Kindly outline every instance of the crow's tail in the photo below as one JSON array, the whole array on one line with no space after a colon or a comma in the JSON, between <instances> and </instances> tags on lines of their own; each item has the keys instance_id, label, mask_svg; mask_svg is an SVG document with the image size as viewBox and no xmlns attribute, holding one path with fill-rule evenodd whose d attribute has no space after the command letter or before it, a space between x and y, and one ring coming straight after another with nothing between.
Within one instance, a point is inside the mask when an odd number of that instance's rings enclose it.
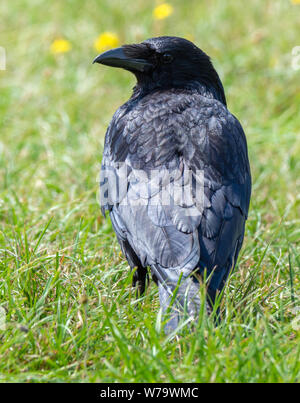
<instances>
[{"instance_id":1,"label":"crow's tail","mask_svg":"<svg viewBox=\"0 0 300 403\"><path fill-rule=\"evenodd\" d=\"M160 304L164 314L169 313L169 319L165 327L165 332L169 333L177 328L181 320L190 318L192 322L198 318L201 301L199 291L200 285L196 277L195 276L184 277L180 271L175 269L168 270L168 273L156 265L152 270L152 272L158 285Z\"/></svg>"}]
</instances>

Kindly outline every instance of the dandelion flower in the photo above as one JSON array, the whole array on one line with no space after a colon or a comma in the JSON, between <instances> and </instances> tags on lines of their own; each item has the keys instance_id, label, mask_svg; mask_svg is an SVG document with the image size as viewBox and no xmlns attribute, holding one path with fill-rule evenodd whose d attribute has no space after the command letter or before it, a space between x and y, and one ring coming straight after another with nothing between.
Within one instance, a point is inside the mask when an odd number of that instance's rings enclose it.
<instances>
[{"instance_id":1,"label":"dandelion flower","mask_svg":"<svg viewBox=\"0 0 300 403\"><path fill-rule=\"evenodd\" d=\"M57 39L53 41L50 47L51 52L54 54L64 53L70 51L71 47L71 45L69 41L64 39Z\"/></svg>"},{"instance_id":2,"label":"dandelion flower","mask_svg":"<svg viewBox=\"0 0 300 403\"><path fill-rule=\"evenodd\" d=\"M291 0L291 3L295 5L299 4L300 6L300 0Z\"/></svg>"},{"instance_id":3,"label":"dandelion flower","mask_svg":"<svg viewBox=\"0 0 300 403\"><path fill-rule=\"evenodd\" d=\"M194 35L188 34L184 36L184 38L192 42L195 42L195 38Z\"/></svg>"},{"instance_id":4,"label":"dandelion flower","mask_svg":"<svg viewBox=\"0 0 300 403\"><path fill-rule=\"evenodd\" d=\"M173 12L173 6L167 3L163 3L154 8L153 13L154 18L158 20L164 19L170 16Z\"/></svg>"},{"instance_id":5,"label":"dandelion flower","mask_svg":"<svg viewBox=\"0 0 300 403\"><path fill-rule=\"evenodd\" d=\"M94 48L99 52L101 52L111 48L116 47L119 45L119 38L115 33L109 32L103 32L94 42Z\"/></svg>"}]
</instances>

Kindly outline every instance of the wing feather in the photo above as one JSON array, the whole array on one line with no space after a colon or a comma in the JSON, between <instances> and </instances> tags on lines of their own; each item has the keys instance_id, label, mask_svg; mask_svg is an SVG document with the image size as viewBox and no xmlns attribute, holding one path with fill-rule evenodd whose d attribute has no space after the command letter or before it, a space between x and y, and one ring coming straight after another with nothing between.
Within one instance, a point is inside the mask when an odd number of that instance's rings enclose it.
<instances>
[{"instance_id":1,"label":"wing feather","mask_svg":"<svg viewBox=\"0 0 300 403\"><path fill-rule=\"evenodd\" d=\"M241 241L250 201L251 181L245 136L242 128L237 119L230 114L224 105L219 102L188 91L170 90L153 93L133 105L129 102L117 111L107 132L102 167L103 172L109 166L118 178L117 163L124 163L128 172L126 185L118 195L118 200L112 196L103 207L111 212L114 227L122 239L126 238L131 247L144 265L158 264L166 269L187 268L191 271L199 264L211 268L217 263L222 273L215 282L219 284L224 273L228 271L229 263L236 254L237 243ZM201 182L201 171L203 175L203 199L200 201L195 187ZM162 173L164 169L176 171L167 181ZM101 189L110 191L108 181L101 179ZM134 172L140 169L145 173L144 177ZM191 172L189 178L184 177L187 171ZM169 203L163 202L167 194Z\"/></svg>"}]
</instances>

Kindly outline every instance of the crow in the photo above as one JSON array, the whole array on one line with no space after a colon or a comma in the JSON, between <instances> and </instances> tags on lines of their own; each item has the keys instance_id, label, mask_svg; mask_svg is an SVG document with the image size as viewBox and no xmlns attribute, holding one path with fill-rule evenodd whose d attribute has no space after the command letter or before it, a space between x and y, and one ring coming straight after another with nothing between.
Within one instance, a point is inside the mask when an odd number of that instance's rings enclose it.
<instances>
[{"instance_id":1,"label":"crow","mask_svg":"<svg viewBox=\"0 0 300 403\"><path fill-rule=\"evenodd\" d=\"M178 37L162 36L106 51L95 58L94 63L121 68L133 73L137 81L130 99L115 112L106 132L100 180L101 208L104 215L108 211L120 246L134 274L133 283L142 295L147 282L147 266L151 271L152 278L158 286L159 298L162 310L170 315L165 328L167 334L175 329L184 315L196 320L201 305L200 284L206 278L207 288L205 305L209 315L213 311L216 298L221 292L229 275L236 263L243 241L251 191L251 178L245 134L239 121L228 111L223 85L208 55L190 41Z\"/></svg>"}]
</instances>

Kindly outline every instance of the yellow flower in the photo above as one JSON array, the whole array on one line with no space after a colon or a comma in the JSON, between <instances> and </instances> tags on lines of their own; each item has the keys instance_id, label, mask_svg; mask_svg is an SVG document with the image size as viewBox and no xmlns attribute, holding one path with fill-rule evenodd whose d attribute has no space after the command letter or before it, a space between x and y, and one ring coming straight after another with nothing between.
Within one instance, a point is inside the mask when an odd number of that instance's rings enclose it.
<instances>
[{"instance_id":1,"label":"yellow flower","mask_svg":"<svg viewBox=\"0 0 300 403\"><path fill-rule=\"evenodd\" d=\"M103 32L94 42L94 48L99 52L101 52L111 48L116 47L119 45L119 38L115 33L109 32Z\"/></svg>"},{"instance_id":2,"label":"yellow flower","mask_svg":"<svg viewBox=\"0 0 300 403\"><path fill-rule=\"evenodd\" d=\"M300 0L291 0L291 3L295 5L300 4Z\"/></svg>"},{"instance_id":3,"label":"yellow flower","mask_svg":"<svg viewBox=\"0 0 300 403\"><path fill-rule=\"evenodd\" d=\"M195 40L195 39L194 35L188 34L184 36L184 38L192 42L196 41Z\"/></svg>"},{"instance_id":4,"label":"yellow flower","mask_svg":"<svg viewBox=\"0 0 300 403\"><path fill-rule=\"evenodd\" d=\"M173 6L167 3L163 3L154 8L153 13L154 18L160 20L160 19L164 19L170 16L173 12Z\"/></svg>"},{"instance_id":5,"label":"yellow flower","mask_svg":"<svg viewBox=\"0 0 300 403\"><path fill-rule=\"evenodd\" d=\"M71 47L71 45L69 41L64 39L57 39L53 41L50 47L50 49L53 54L64 53L70 51Z\"/></svg>"}]
</instances>

